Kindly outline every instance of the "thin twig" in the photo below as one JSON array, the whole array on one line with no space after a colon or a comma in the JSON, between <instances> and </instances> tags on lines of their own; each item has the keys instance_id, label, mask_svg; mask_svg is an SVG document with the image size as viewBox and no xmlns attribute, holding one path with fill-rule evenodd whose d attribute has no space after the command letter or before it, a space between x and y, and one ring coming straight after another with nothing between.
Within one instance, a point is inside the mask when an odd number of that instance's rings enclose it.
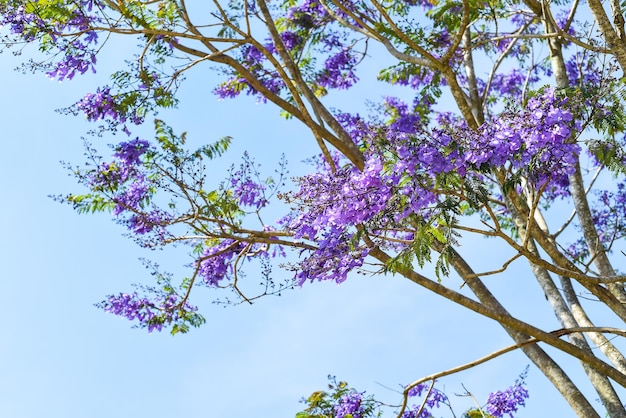
<instances>
[{"instance_id":1,"label":"thin twig","mask_svg":"<svg viewBox=\"0 0 626 418\"><path fill-rule=\"evenodd\" d=\"M483 357L441 372L436 373L426 376L415 381L406 386L403 392L404 395L401 407L397 417L401 418L406 409L408 401L408 392L413 388L427 381L431 381L472 368L498 357L507 353L523 347L529 345L537 343L541 341L533 336L525 341L505 347ZM575 327L571 328L565 328L553 331L549 333L558 337L574 333L583 333L593 332L614 334L622 337L626 337L626 329L622 329L610 327Z\"/></svg>"}]
</instances>

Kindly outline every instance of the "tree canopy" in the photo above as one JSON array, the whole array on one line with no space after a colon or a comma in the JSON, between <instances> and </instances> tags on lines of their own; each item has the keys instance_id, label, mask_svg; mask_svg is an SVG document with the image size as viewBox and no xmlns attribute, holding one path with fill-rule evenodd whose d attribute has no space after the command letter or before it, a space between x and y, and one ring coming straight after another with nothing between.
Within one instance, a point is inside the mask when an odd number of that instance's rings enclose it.
<instances>
[{"instance_id":1,"label":"tree canopy","mask_svg":"<svg viewBox=\"0 0 626 418\"><path fill-rule=\"evenodd\" d=\"M85 164L69 167L85 190L56 198L83 212L109 212L141 246L155 249L187 244L191 256L186 277L176 277L151 264L152 277L132 291L107 296L98 306L151 331L187 332L205 321L193 300L202 297L202 287L224 289L226 303L245 303L314 281L344 282L356 273L396 275L501 325L515 343L497 354L520 348L562 395L578 416L626 416L621 396L626 385L626 361L621 348L626 316L625 277L619 270L626 227L624 72L626 68L625 4L616 1L441 1L235 0L188 4L181 0L119 1L108 0L0 1L0 24L5 27L1 45L17 54L27 48L39 49L39 58L22 63L24 71L41 71L54 80L66 81L98 68L98 54L121 43L136 45L107 84L100 86L63 111L95 122L94 137L121 138L107 156L98 145L88 145ZM320 153L311 157L309 173L290 179L286 160L277 152L275 169L270 177L248 153L220 179L210 170L209 161L225 157L232 138L217 138L195 150L187 146L187 135L170 127L157 112L177 106L177 90L189 72L217 71L223 79L213 90L217 99L228 100L246 96L275 107L278 115L306 126ZM516 280L506 274L513 263L524 263L543 296L528 302L528 310L547 303L557 319L553 329L526 321L523 314L512 314L491 289L493 278ZM332 383L335 399L329 410L309 397L310 416L364 416L375 411L343 383ZM387 83L402 95L370 98L368 116L346 107L345 97L368 83ZM480 237L485 248L498 246L506 254L488 271L475 271L475 261L464 257L462 244ZM395 413L407 417L430 413L437 391L427 390L422 407L407 408L409 397L422 392L432 376L406 385ZM603 406L595 405L560 364L566 358L578 359ZM145 138L133 132L153 119L153 138ZM515 410L489 408L485 412L497 417ZM361 78L365 69L376 69L376 80ZM513 389L516 405L525 398Z\"/></svg>"}]
</instances>

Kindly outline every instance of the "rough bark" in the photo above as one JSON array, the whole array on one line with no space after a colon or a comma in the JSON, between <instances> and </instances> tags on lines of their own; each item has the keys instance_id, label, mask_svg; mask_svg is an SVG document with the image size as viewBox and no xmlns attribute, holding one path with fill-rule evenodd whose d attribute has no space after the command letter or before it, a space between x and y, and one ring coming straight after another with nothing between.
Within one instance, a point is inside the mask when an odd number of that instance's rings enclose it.
<instances>
[{"instance_id":1,"label":"rough bark","mask_svg":"<svg viewBox=\"0 0 626 418\"><path fill-rule=\"evenodd\" d=\"M577 296L572 283L571 279L560 277L561 287L566 300L577 323L584 327L593 327L595 326L588 317ZM588 334L591 340L605 355L617 369L626 374L626 359L622 353L613 345L611 341L602 334L593 332Z\"/></svg>"},{"instance_id":2,"label":"rough bark","mask_svg":"<svg viewBox=\"0 0 626 418\"><path fill-rule=\"evenodd\" d=\"M532 263L529 263L534 275L542 289L558 320L564 328L575 328L582 325L575 318L562 295L552 279L548 271ZM622 417L626 416L626 412L611 382L603 375L586 364L582 362L582 366L589 379L596 391L603 405L605 406L610 417ZM583 335L579 333L569 335L570 341L577 346L592 354L591 348ZM522 240L524 240L527 233L525 230L525 222L518 218L515 219ZM531 252L538 254L538 251L532 239L528 240L528 246Z\"/></svg>"},{"instance_id":3,"label":"rough bark","mask_svg":"<svg viewBox=\"0 0 626 418\"><path fill-rule=\"evenodd\" d=\"M610 277L616 274L603 245L600 240L596 227L594 223L584 186L581 170L578 164L575 173L569 177L571 195L580 225L593 262L600 275L604 277ZM607 286L613 295L622 303L626 303L626 293L622 285L617 283L612 283Z\"/></svg>"},{"instance_id":4,"label":"rough bark","mask_svg":"<svg viewBox=\"0 0 626 418\"><path fill-rule=\"evenodd\" d=\"M579 165L577 165L575 174L570 177L570 190L572 194L574 205L584 232L585 239L590 247L590 251L595 258L595 262L602 275L609 276L615 276L614 271L599 240L584 191L584 187ZM547 271L531 264L535 275L544 290L546 296L553 306L555 312L566 328L579 325L554 284ZM596 371L590 370L589 366L583 363L584 369L606 408L609 416L614 417L626 417L626 411L613 387L606 377ZM569 81L562 52L561 40L549 37L548 42L552 67L557 87L562 88L568 87ZM622 288L614 284L608 286L614 296L622 300L626 297ZM546 10L542 10L546 34L554 33L555 29L547 16ZM572 340L577 345L591 351L584 337L580 335ZM579 317L584 320L586 316L581 306L577 305ZM519 225L521 220L518 220L518 230L523 229L525 225ZM621 366L618 356L612 356ZM544 3L542 7L546 8L550 6Z\"/></svg>"},{"instance_id":5,"label":"rough bark","mask_svg":"<svg viewBox=\"0 0 626 418\"><path fill-rule=\"evenodd\" d=\"M473 59L470 28L467 27L463 35L464 65L469 87L469 101L473 115L478 125L482 124L484 121L483 109L478 89L478 88Z\"/></svg>"},{"instance_id":6,"label":"rough bark","mask_svg":"<svg viewBox=\"0 0 626 418\"><path fill-rule=\"evenodd\" d=\"M538 345L524 346L522 350L527 356L543 373L563 396L578 416L585 417L600 417L589 402L558 364L543 350ZM449 262L476 296L483 304L505 315L509 315L508 312L489 290L480 279L476 278L473 270L461 256L454 249ZM517 344L528 339L529 335L510 328L501 323L506 331Z\"/></svg>"},{"instance_id":7,"label":"rough bark","mask_svg":"<svg viewBox=\"0 0 626 418\"><path fill-rule=\"evenodd\" d=\"M587 3L598 26L608 45L608 47L615 56L623 71L626 72L626 39L622 38L624 29L623 24L624 20L620 8L619 2L611 1L611 3L614 19L617 25L617 31L612 25L610 19L605 10L600 0L588 0Z\"/></svg>"}]
</instances>

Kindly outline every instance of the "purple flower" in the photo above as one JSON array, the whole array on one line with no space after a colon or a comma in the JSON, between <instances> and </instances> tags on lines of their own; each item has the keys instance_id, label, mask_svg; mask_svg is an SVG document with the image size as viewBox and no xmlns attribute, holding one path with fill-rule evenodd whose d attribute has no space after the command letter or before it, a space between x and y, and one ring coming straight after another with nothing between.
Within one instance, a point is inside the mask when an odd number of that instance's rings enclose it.
<instances>
[{"instance_id":1,"label":"purple flower","mask_svg":"<svg viewBox=\"0 0 626 418\"><path fill-rule=\"evenodd\" d=\"M584 53L577 52L570 57L565 63L570 85L577 86L583 86L588 88L594 86L599 86L602 81L602 77L603 72L595 58L586 56Z\"/></svg>"},{"instance_id":2,"label":"purple flower","mask_svg":"<svg viewBox=\"0 0 626 418\"><path fill-rule=\"evenodd\" d=\"M418 396L422 396L422 394L428 393L428 400L426 398L426 405L430 408L439 408L443 404L449 403L449 400L445 393L434 387L429 394L427 390L431 387L429 383L420 383L418 386L412 387L409 391L409 398Z\"/></svg>"},{"instance_id":3,"label":"purple flower","mask_svg":"<svg viewBox=\"0 0 626 418\"><path fill-rule=\"evenodd\" d=\"M230 182L234 195L238 197L239 204L244 206L253 207L257 210L267 205L268 201L265 194L266 189L266 185L261 182L257 164L250 158L247 152L243 156L244 161L237 171L232 172Z\"/></svg>"},{"instance_id":4,"label":"purple flower","mask_svg":"<svg viewBox=\"0 0 626 418\"><path fill-rule=\"evenodd\" d=\"M130 216L127 221L127 225L129 230L138 235L143 235L152 232L155 228L159 228L158 231L157 236L164 239L165 233L165 227L172 219L172 215L160 210L154 210L148 213L135 213Z\"/></svg>"},{"instance_id":5,"label":"purple flower","mask_svg":"<svg viewBox=\"0 0 626 418\"><path fill-rule=\"evenodd\" d=\"M140 210L149 196L149 188L142 178L138 178L126 187L124 191L113 198L116 205L113 211L113 215L118 215L127 210Z\"/></svg>"},{"instance_id":6,"label":"purple flower","mask_svg":"<svg viewBox=\"0 0 626 418\"><path fill-rule=\"evenodd\" d=\"M622 239L626 236L626 180L617 184L617 191L604 190L595 192L595 196L594 206L592 209L592 218L598 232L600 243L608 250L615 241ZM567 252L574 259L583 259L589 256L590 252L586 240L582 237L568 247Z\"/></svg>"},{"instance_id":7,"label":"purple flower","mask_svg":"<svg viewBox=\"0 0 626 418\"><path fill-rule=\"evenodd\" d=\"M12 34L18 35L28 42L35 40L35 31L37 28L44 27L45 23L35 14L26 12L23 5L16 7L6 4L0 5L0 26L4 26L8 25Z\"/></svg>"},{"instance_id":8,"label":"purple flower","mask_svg":"<svg viewBox=\"0 0 626 418\"><path fill-rule=\"evenodd\" d=\"M144 289L154 294L153 300L146 297L139 296L136 291L131 294L123 293L108 296L105 300L96 305L98 307L109 313L120 316L132 321L138 320L138 327L147 328L150 333L153 331L161 331L163 327L184 320L186 316L195 312L198 308L186 303L183 305L179 296L173 293L155 289Z\"/></svg>"},{"instance_id":9,"label":"purple flower","mask_svg":"<svg viewBox=\"0 0 626 418\"><path fill-rule=\"evenodd\" d=\"M525 378L529 369L527 367L526 369L515 382L515 384L503 391L492 392L489 396L485 408L489 414L496 418L502 418L506 414L508 414L510 418L513 418L513 413L517 411L520 406L525 406L525 401L529 396L528 392L525 388Z\"/></svg>"},{"instance_id":10,"label":"purple flower","mask_svg":"<svg viewBox=\"0 0 626 418\"><path fill-rule=\"evenodd\" d=\"M302 238L315 239L318 231L329 230L343 230L346 226L355 225L367 221L384 209L391 196L391 188L382 170L382 160L377 156L372 156L367 162L364 170L360 171L353 167L348 167L333 174L319 173L306 176L299 180L300 190L292 195L292 198L304 202L300 216L294 219L290 226L295 232L296 238ZM310 205L314 200L317 205Z\"/></svg>"},{"instance_id":11,"label":"purple flower","mask_svg":"<svg viewBox=\"0 0 626 418\"><path fill-rule=\"evenodd\" d=\"M129 218L124 221L130 230L137 234L142 235L152 231L156 226L162 227L171 219L170 215L162 211L156 210L144 214L143 209L146 205L153 192L153 186L148 180L144 171L141 166L141 158L150 148L150 144L144 140L138 138L118 144L113 155L115 159L112 163L102 163L86 176L87 185L95 191L104 191L115 205L112 212L116 216L126 213L132 212ZM161 236L165 233L162 228L158 230Z\"/></svg>"},{"instance_id":12,"label":"purple flower","mask_svg":"<svg viewBox=\"0 0 626 418\"><path fill-rule=\"evenodd\" d=\"M323 70L317 77L317 83L322 86L328 88L347 89L357 82L359 78L354 74L354 69L358 60L350 48L343 48L341 51L331 56L325 61Z\"/></svg>"},{"instance_id":13,"label":"purple flower","mask_svg":"<svg viewBox=\"0 0 626 418\"><path fill-rule=\"evenodd\" d=\"M46 73L49 77L61 81L66 79L70 80L78 73L83 74L90 69L95 73L96 56L95 52L89 50L85 45L78 41L75 41L66 48L66 53L64 59L55 63L52 70Z\"/></svg>"},{"instance_id":14,"label":"purple flower","mask_svg":"<svg viewBox=\"0 0 626 418\"><path fill-rule=\"evenodd\" d=\"M303 39L297 34L293 32L289 31L284 31L286 32L281 33L281 38L286 49L289 51L301 46Z\"/></svg>"},{"instance_id":15,"label":"purple flower","mask_svg":"<svg viewBox=\"0 0 626 418\"><path fill-rule=\"evenodd\" d=\"M526 71L518 69L512 69L509 73L501 74L503 73L496 74L492 81L490 93L494 93L505 96L516 98L521 96L523 87L527 83L534 83L538 81L539 77L536 71L533 71L529 76Z\"/></svg>"},{"instance_id":16,"label":"purple flower","mask_svg":"<svg viewBox=\"0 0 626 418\"><path fill-rule=\"evenodd\" d=\"M150 149L150 145L148 141L141 139L137 138L131 141L123 142L119 143L114 154L113 155L122 163L126 165L136 165L140 164L140 157L146 153Z\"/></svg>"},{"instance_id":17,"label":"purple flower","mask_svg":"<svg viewBox=\"0 0 626 418\"><path fill-rule=\"evenodd\" d=\"M419 397L428 393L428 398L427 398L423 409L419 415L416 414L421 405L415 405L403 414L403 418L427 418L432 417L432 413L429 411L435 408L439 408L440 406L449 404L449 399L444 393L436 388L434 388L428 392L431 385L428 383L422 383L409 390L408 395L410 397Z\"/></svg>"},{"instance_id":18,"label":"purple flower","mask_svg":"<svg viewBox=\"0 0 626 418\"><path fill-rule=\"evenodd\" d=\"M408 105L401 100L395 97L387 97L384 101L384 105L388 114L391 116L391 120L390 129L400 132L413 134L417 133L418 127L420 126L421 118L420 116L409 111Z\"/></svg>"},{"instance_id":19,"label":"purple flower","mask_svg":"<svg viewBox=\"0 0 626 418\"><path fill-rule=\"evenodd\" d=\"M368 253L368 249L364 247L354 247L350 245L353 235L336 229L332 229L317 240L318 248L297 265L296 279L301 287L307 279L312 282L316 280L332 280L339 284L345 281L349 272L362 266Z\"/></svg>"},{"instance_id":20,"label":"purple flower","mask_svg":"<svg viewBox=\"0 0 626 418\"><path fill-rule=\"evenodd\" d=\"M78 110L82 111L86 116L88 121L95 121L107 118L108 117L115 121L124 122L126 117L118 111L115 97L110 94L110 87L105 87L103 88L98 88L96 93L90 93L88 94L76 104Z\"/></svg>"},{"instance_id":21,"label":"purple flower","mask_svg":"<svg viewBox=\"0 0 626 418\"><path fill-rule=\"evenodd\" d=\"M362 400L362 393L354 392L343 395L339 400L335 408L336 418L343 418L349 415L353 418L362 418L362 410L361 406Z\"/></svg>"},{"instance_id":22,"label":"purple flower","mask_svg":"<svg viewBox=\"0 0 626 418\"><path fill-rule=\"evenodd\" d=\"M228 274L232 273L232 268L231 263L234 256L243 250L245 244L229 239L225 239L218 244L204 249L198 260L198 274L204 281L207 286L218 286L220 281L226 278Z\"/></svg>"},{"instance_id":23,"label":"purple flower","mask_svg":"<svg viewBox=\"0 0 626 418\"><path fill-rule=\"evenodd\" d=\"M570 139L571 133L577 126L570 111L563 107L566 103L556 97L553 89L546 89L542 95L529 100L527 107L518 113L505 113L480 127L478 133L467 130L457 133L464 147L465 161L479 170L502 167L508 165L524 174L530 181L540 186L548 182L563 186L567 184L568 175L573 173L581 147Z\"/></svg>"},{"instance_id":24,"label":"purple flower","mask_svg":"<svg viewBox=\"0 0 626 418\"><path fill-rule=\"evenodd\" d=\"M245 79L240 77L241 78L233 78L226 81L220 84L215 88L213 92L218 96L220 100L237 97L244 89L246 87L251 88L247 83Z\"/></svg>"}]
</instances>

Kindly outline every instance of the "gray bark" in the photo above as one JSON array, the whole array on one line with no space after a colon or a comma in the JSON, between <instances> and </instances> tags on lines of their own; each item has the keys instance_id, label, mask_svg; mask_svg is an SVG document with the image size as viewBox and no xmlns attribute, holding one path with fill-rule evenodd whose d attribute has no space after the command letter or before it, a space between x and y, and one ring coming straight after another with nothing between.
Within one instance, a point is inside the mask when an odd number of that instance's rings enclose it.
<instances>
[{"instance_id":1,"label":"gray bark","mask_svg":"<svg viewBox=\"0 0 626 418\"><path fill-rule=\"evenodd\" d=\"M554 282L546 269L529 262L532 271L537 281L541 287L558 320L564 328L575 328L580 326ZM582 366L600 399L603 405L605 406L610 417L626 417L626 412L613 386L607 377L587 364L582 361ZM528 232L525 218L521 217L511 199L505 198L507 200L511 215L516 225L521 241L525 241ZM592 354L591 348L583 335L578 333L569 335L570 341L578 347ZM533 253L537 255L539 254L536 246L533 240L529 239L527 245L529 250Z\"/></svg>"},{"instance_id":2,"label":"gray bark","mask_svg":"<svg viewBox=\"0 0 626 418\"><path fill-rule=\"evenodd\" d=\"M562 395L577 415L581 417L600 417L589 402L559 365L543 350L538 345L524 346L522 350L527 356L542 372L551 382ZM487 306L506 315L509 315L507 311L489 290L480 279L473 277L474 273L470 267L454 249L453 254L450 260L451 265L481 302ZM528 339L529 335L510 328L500 323L515 342L519 343ZM599 373L595 370L595 374Z\"/></svg>"}]
</instances>

